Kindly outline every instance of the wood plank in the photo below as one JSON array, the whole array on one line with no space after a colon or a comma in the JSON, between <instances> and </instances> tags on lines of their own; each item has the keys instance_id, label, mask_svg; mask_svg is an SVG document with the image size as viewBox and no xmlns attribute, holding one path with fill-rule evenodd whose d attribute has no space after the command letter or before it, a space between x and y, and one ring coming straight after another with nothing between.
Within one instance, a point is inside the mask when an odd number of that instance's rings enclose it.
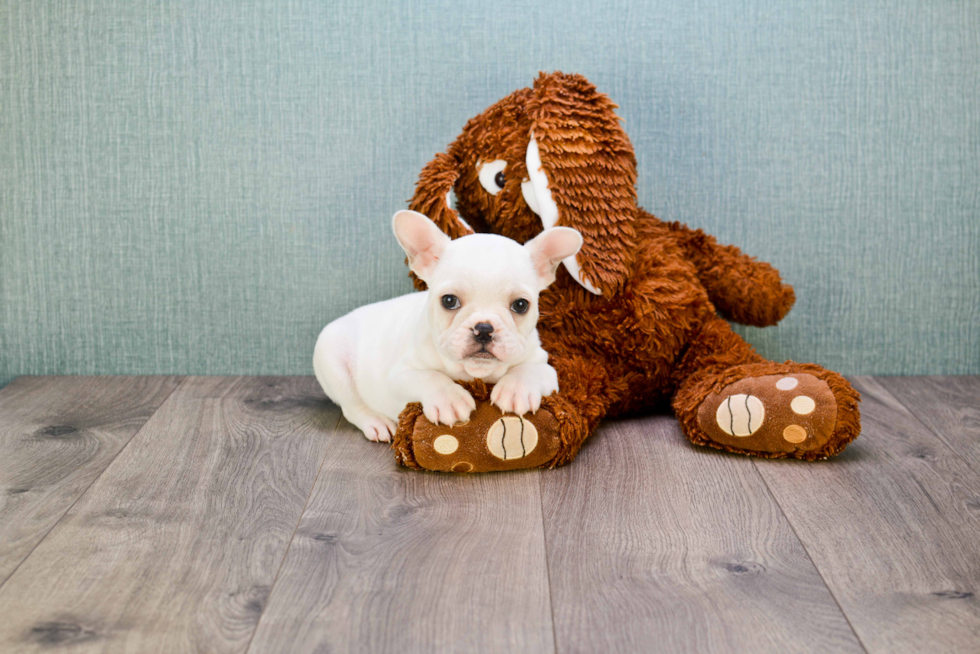
<instances>
[{"instance_id":1,"label":"wood plank","mask_svg":"<svg viewBox=\"0 0 980 654\"><path fill-rule=\"evenodd\" d=\"M54 645L71 646L73 651L243 651L249 642L325 454L329 434L339 420L339 409L328 403L313 378L187 378L43 542L32 553L0 591L0 651L43 651Z\"/></svg>"},{"instance_id":2,"label":"wood plank","mask_svg":"<svg viewBox=\"0 0 980 654\"><path fill-rule=\"evenodd\" d=\"M976 469L980 469L980 376L931 376L927 377L880 377L875 380L894 396L920 421L932 430L938 438L969 462Z\"/></svg>"},{"instance_id":3,"label":"wood plank","mask_svg":"<svg viewBox=\"0 0 980 654\"><path fill-rule=\"evenodd\" d=\"M537 470L469 476L396 469L391 451L369 443L347 423L331 437L330 454L325 463L249 652L431 652L435 651L552 652L553 644Z\"/></svg>"},{"instance_id":4,"label":"wood plank","mask_svg":"<svg viewBox=\"0 0 980 654\"><path fill-rule=\"evenodd\" d=\"M605 423L571 466L542 475L541 481L557 647L558 652L665 651L728 652L799 651L862 651L859 642L749 459L696 447L685 441L673 416L653 416Z\"/></svg>"},{"instance_id":5,"label":"wood plank","mask_svg":"<svg viewBox=\"0 0 980 654\"><path fill-rule=\"evenodd\" d=\"M0 587L26 557L110 463L178 385L179 377L21 377L0 391Z\"/></svg>"},{"instance_id":6,"label":"wood plank","mask_svg":"<svg viewBox=\"0 0 980 654\"><path fill-rule=\"evenodd\" d=\"M980 604L976 595L980 580L980 477L977 470L939 439L874 378L860 377L851 381L862 394L862 435L835 459L819 464L759 460L756 464L866 648L873 652L976 652L980 643Z\"/></svg>"}]
</instances>

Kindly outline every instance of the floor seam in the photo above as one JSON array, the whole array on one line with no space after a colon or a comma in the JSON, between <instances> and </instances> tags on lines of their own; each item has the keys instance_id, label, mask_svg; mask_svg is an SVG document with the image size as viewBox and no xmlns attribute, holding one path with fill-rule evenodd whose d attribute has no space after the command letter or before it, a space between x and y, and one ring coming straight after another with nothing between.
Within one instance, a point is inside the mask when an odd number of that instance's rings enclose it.
<instances>
[{"instance_id":1,"label":"floor seam","mask_svg":"<svg viewBox=\"0 0 980 654\"><path fill-rule=\"evenodd\" d=\"M10 573L7 577L0 582L0 590L12 578L23 564L46 539L80 500L88 493L91 488L105 473L117 459L146 427L159 410L167 403L172 396L185 382L188 376L180 376L178 382L157 407L112 458L100 472L67 508L53 525L46 531L44 535L31 549Z\"/></svg>"},{"instance_id":2,"label":"floor seam","mask_svg":"<svg viewBox=\"0 0 980 654\"><path fill-rule=\"evenodd\" d=\"M325 451L318 468L306 500L290 538L269 590L268 596L256 621L255 626L244 651L247 654L250 650L266 610L271 601L275 586L278 580L286 561L293 542L304 517L315 489L327 457L332 449L328 446ZM344 415L340 414L333 430L333 434L336 434Z\"/></svg>"},{"instance_id":3,"label":"floor seam","mask_svg":"<svg viewBox=\"0 0 980 654\"><path fill-rule=\"evenodd\" d=\"M538 473L539 501L542 529L542 535L544 548L546 577L548 582L548 588L549 608L551 617L553 640L553 647L555 654L558 654L558 649L557 628L554 610L554 602L552 588L552 580L550 572L550 558L546 525L544 515L544 491L543 487L544 479L544 475L539 469Z\"/></svg>"},{"instance_id":4,"label":"floor seam","mask_svg":"<svg viewBox=\"0 0 980 654\"><path fill-rule=\"evenodd\" d=\"M778 499L759 469L757 461L752 461L753 467L773 501L785 519L795 537L803 549L805 554L827 590L841 614L857 640L858 644L865 652L870 652L863 640L841 604L836 595L811 554L805 542L800 536L788 514L786 513Z\"/></svg>"}]
</instances>

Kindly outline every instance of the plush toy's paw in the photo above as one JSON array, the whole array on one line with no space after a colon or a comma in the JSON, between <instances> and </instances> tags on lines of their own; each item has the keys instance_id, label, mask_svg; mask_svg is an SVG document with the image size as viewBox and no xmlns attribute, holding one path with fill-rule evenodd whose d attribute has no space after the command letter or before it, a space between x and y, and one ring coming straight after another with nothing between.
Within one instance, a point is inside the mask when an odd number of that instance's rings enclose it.
<instances>
[{"instance_id":1,"label":"plush toy's paw","mask_svg":"<svg viewBox=\"0 0 980 654\"><path fill-rule=\"evenodd\" d=\"M534 415L520 416L502 413L499 408L488 402L480 402L468 422L449 427L431 422L424 417L416 421L412 437L415 460L424 469L459 472L475 472L496 471L538 467L547 464L556 454L558 447L557 423L550 413L543 410Z\"/></svg>"},{"instance_id":2,"label":"plush toy's paw","mask_svg":"<svg viewBox=\"0 0 980 654\"><path fill-rule=\"evenodd\" d=\"M427 420L420 403L409 403L402 412L392 443L398 464L411 468L450 472L480 472L503 471L527 468L550 468L566 464L573 460L590 432L589 425L568 401L557 392L542 398L540 409L534 414L520 416L504 413L490 402L493 387L489 387L481 380L458 383L470 393L477 405L468 422L447 426Z\"/></svg>"},{"instance_id":3,"label":"plush toy's paw","mask_svg":"<svg viewBox=\"0 0 980 654\"><path fill-rule=\"evenodd\" d=\"M423 413L429 421L449 426L468 420L472 412L476 407L475 401L470 393L458 384L453 384L444 388L439 389L422 398Z\"/></svg>"},{"instance_id":4,"label":"plush toy's paw","mask_svg":"<svg viewBox=\"0 0 980 654\"><path fill-rule=\"evenodd\" d=\"M699 406L697 417L699 427L710 440L729 449L774 456L796 456L809 459L808 453L821 453L833 439L838 418L838 404L834 394L826 381L808 373L786 373L743 378L723 388L720 393L710 393Z\"/></svg>"},{"instance_id":5,"label":"plush toy's paw","mask_svg":"<svg viewBox=\"0 0 980 654\"><path fill-rule=\"evenodd\" d=\"M566 463L573 458L577 449L562 441L559 422L553 412L559 404L557 399L547 398L537 414L520 416L504 413L489 401L489 392L483 389L478 398L477 405L468 422L448 426L431 422L422 412L418 404L410 404L402 414L393 445L399 462L408 467L447 472L483 472L554 466Z\"/></svg>"}]
</instances>

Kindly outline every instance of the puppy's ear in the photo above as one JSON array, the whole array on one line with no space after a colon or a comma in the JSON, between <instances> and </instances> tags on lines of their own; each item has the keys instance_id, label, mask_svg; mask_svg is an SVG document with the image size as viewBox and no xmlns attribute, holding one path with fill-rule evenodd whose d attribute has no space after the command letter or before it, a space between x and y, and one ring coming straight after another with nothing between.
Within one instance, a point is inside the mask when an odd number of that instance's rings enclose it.
<instances>
[{"instance_id":1,"label":"puppy's ear","mask_svg":"<svg viewBox=\"0 0 980 654\"><path fill-rule=\"evenodd\" d=\"M420 278L424 280L431 274L450 240L429 218L417 212L408 210L403 210L396 213L393 218L393 227L395 235L408 257L410 269Z\"/></svg>"},{"instance_id":2,"label":"puppy's ear","mask_svg":"<svg viewBox=\"0 0 980 654\"><path fill-rule=\"evenodd\" d=\"M529 253L535 270L538 276L542 289L554 282L557 268L564 259L577 255L583 244L583 238L577 230L566 227L555 227L544 231L523 246L529 251Z\"/></svg>"}]
</instances>

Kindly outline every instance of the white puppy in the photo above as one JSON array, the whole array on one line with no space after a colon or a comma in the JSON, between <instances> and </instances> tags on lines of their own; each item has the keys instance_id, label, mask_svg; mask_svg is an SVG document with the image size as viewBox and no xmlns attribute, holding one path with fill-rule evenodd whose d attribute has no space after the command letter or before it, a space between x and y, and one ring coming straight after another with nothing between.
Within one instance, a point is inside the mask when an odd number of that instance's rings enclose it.
<instances>
[{"instance_id":1,"label":"white puppy","mask_svg":"<svg viewBox=\"0 0 980 654\"><path fill-rule=\"evenodd\" d=\"M490 400L504 412L520 414L539 409L542 397L558 390L557 376L537 336L538 293L554 281L557 265L580 249L583 240L577 231L559 226L545 231L523 246L499 235L473 234L451 241L427 216L411 211L399 211L393 218L394 233L408 256L410 268L430 289L365 306L332 322L319 334L312 360L317 379L328 396L342 408L344 416L372 441L388 441L395 432L398 416L408 402L422 402L424 415L432 422L450 425L467 420L476 405L471 395L452 380L482 379L495 384Z\"/></svg>"}]
</instances>

